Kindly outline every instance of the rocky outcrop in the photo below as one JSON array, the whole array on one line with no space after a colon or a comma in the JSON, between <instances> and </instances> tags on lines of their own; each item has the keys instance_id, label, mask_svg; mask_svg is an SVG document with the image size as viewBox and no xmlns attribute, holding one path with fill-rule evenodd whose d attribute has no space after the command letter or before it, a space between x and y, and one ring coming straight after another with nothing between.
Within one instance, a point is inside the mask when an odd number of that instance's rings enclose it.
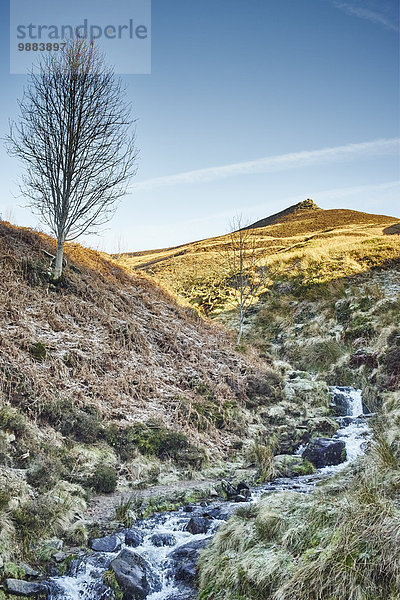
<instances>
[{"instance_id":1,"label":"rocky outcrop","mask_svg":"<svg viewBox=\"0 0 400 600\"><path fill-rule=\"evenodd\" d=\"M112 561L110 566L114 573L117 581L123 592L125 600L140 600L144 599L151 593L156 592L161 590L161 584L160 580L143 557L136 553L125 549L119 554L117 558Z\"/></svg>"},{"instance_id":2,"label":"rocky outcrop","mask_svg":"<svg viewBox=\"0 0 400 600\"><path fill-rule=\"evenodd\" d=\"M17 596L40 598L48 598L48 590L45 584L15 579L6 579L6 588L8 592Z\"/></svg>"},{"instance_id":3,"label":"rocky outcrop","mask_svg":"<svg viewBox=\"0 0 400 600\"><path fill-rule=\"evenodd\" d=\"M349 415L349 411L348 394L351 388L347 387L343 387L339 389L337 388L333 391L332 406L334 408L336 416L340 417L341 416L345 416Z\"/></svg>"},{"instance_id":4,"label":"rocky outcrop","mask_svg":"<svg viewBox=\"0 0 400 600\"><path fill-rule=\"evenodd\" d=\"M211 542L211 536L203 539L191 541L184 545L179 547L172 552L170 556L171 561L174 567L173 570L174 576L176 581L191 585L195 580L197 572L197 564L200 550L204 549Z\"/></svg>"},{"instance_id":5,"label":"rocky outcrop","mask_svg":"<svg viewBox=\"0 0 400 600\"><path fill-rule=\"evenodd\" d=\"M346 460L346 456L345 443L340 440L325 438L316 438L311 440L304 451L303 458L311 462L316 468L320 468L328 466L332 466L340 464Z\"/></svg>"},{"instance_id":6,"label":"rocky outcrop","mask_svg":"<svg viewBox=\"0 0 400 600\"><path fill-rule=\"evenodd\" d=\"M203 517L192 517L189 521L185 528L185 530L193 534L193 535L206 533L210 527L210 519Z\"/></svg>"},{"instance_id":7,"label":"rocky outcrop","mask_svg":"<svg viewBox=\"0 0 400 600\"><path fill-rule=\"evenodd\" d=\"M121 548L121 542L115 534L110 536L106 536L101 538L95 538L90 541L90 545L91 549L97 552L118 552Z\"/></svg>"}]
</instances>

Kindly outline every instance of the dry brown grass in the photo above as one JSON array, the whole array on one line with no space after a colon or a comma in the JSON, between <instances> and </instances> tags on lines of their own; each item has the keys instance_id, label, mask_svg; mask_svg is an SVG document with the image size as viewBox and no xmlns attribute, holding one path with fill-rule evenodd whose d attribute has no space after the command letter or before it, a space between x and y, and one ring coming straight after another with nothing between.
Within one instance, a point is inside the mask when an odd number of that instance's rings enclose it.
<instances>
[{"instance_id":1,"label":"dry brown grass","mask_svg":"<svg viewBox=\"0 0 400 600\"><path fill-rule=\"evenodd\" d=\"M32 419L40 418L66 397L77 407L92 406L103 419L120 423L146 422L157 417L165 427L184 429L189 438L222 456L228 450L234 434L227 421L219 428L214 426L200 432L187 417L187 407L194 406L201 413L201 406L211 400L217 410L227 414L224 408L227 402L233 402L240 412L245 396L247 374L259 367L257 359L234 353L229 336L219 327L199 319L192 310L178 305L166 292L156 286L144 275L133 276L102 254L83 248L77 244L68 245L66 252L68 264L61 284L53 285L46 271L47 258L43 251L53 252L55 241L42 234L0 223L0 313L2 323L0 337L0 388L3 400L23 409ZM39 343L46 348L46 359L40 363L32 354L32 345Z\"/></svg>"}]
</instances>

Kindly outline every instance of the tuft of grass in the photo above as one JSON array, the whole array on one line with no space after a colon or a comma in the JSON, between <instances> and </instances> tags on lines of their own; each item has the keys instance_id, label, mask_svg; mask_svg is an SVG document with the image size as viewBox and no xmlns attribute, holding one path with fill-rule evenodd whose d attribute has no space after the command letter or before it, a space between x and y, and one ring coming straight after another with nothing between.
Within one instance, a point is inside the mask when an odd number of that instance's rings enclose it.
<instances>
[{"instance_id":1,"label":"tuft of grass","mask_svg":"<svg viewBox=\"0 0 400 600\"><path fill-rule=\"evenodd\" d=\"M43 362L46 360L47 354L47 349L45 344L40 341L37 342L31 345L30 349L30 353L35 360L39 362Z\"/></svg>"},{"instance_id":2,"label":"tuft of grass","mask_svg":"<svg viewBox=\"0 0 400 600\"><path fill-rule=\"evenodd\" d=\"M274 466L274 455L272 450L270 446L266 446L255 442L251 448L250 448L248 456L250 460L254 462L258 472L258 476L257 483L261 483L266 482L273 478L275 473Z\"/></svg>"},{"instance_id":3,"label":"tuft of grass","mask_svg":"<svg viewBox=\"0 0 400 600\"><path fill-rule=\"evenodd\" d=\"M109 465L103 463L99 463L96 467L94 472L92 476L91 483L96 492L102 493L109 494L115 491L117 486L117 474L115 468Z\"/></svg>"},{"instance_id":4,"label":"tuft of grass","mask_svg":"<svg viewBox=\"0 0 400 600\"><path fill-rule=\"evenodd\" d=\"M139 500L137 496L132 495L129 499L125 501L121 497L120 503L116 506L115 511L115 516L116 520L124 525L124 527L130 527L135 519L135 511L138 507Z\"/></svg>"}]
</instances>

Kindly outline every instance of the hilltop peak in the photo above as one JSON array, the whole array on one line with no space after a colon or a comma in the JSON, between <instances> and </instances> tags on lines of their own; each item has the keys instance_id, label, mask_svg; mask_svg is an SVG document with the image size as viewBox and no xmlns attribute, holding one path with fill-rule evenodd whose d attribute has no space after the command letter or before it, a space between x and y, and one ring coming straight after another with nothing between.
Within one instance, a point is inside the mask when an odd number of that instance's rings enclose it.
<instances>
[{"instance_id":1,"label":"hilltop peak","mask_svg":"<svg viewBox=\"0 0 400 600\"><path fill-rule=\"evenodd\" d=\"M288 210L293 209L293 213L296 210L305 210L303 209L310 210L316 210L314 209L323 210L317 205L316 205L312 199L307 199L301 202L300 202L293 206L285 210Z\"/></svg>"},{"instance_id":2,"label":"hilltop peak","mask_svg":"<svg viewBox=\"0 0 400 600\"><path fill-rule=\"evenodd\" d=\"M315 210L322 211L323 209L316 205L313 200L309 198L303 201L302 201L268 217L267 217L248 226L249 229L254 228L264 227L270 225L280 222L281 219L299 211L308 210Z\"/></svg>"}]
</instances>

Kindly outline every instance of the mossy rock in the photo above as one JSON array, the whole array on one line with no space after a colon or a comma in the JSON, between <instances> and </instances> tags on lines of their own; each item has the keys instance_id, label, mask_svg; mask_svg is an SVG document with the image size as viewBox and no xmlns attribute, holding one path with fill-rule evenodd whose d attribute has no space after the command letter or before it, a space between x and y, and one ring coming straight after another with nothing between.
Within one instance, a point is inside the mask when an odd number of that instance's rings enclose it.
<instances>
[{"instance_id":1,"label":"mossy rock","mask_svg":"<svg viewBox=\"0 0 400 600\"><path fill-rule=\"evenodd\" d=\"M294 477L302 475L307 475L315 473L315 468L309 461L305 460L300 456L287 455L283 454L284 455L278 455L274 457L274 469L277 477Z\"/></svg>"},{"instance_id":2,"label":"mossy rock","mask_svg":"<svg viewBox=\"0 0 400 600\"><path fill-rule=\"evenodd\" d=\"M127 460L135 456L138 451L146 456L155 456L161 459L170 459L183 466L201 466L204 460L204 454L201 450L190 444L187 438L183 433L173 430L166 429L159 425L151 423L146 424L138 423L132 426L120 428L113 424L108 428L106 436L108 442L118 453L123 460Z\"/></svg>"}]
</instances>

